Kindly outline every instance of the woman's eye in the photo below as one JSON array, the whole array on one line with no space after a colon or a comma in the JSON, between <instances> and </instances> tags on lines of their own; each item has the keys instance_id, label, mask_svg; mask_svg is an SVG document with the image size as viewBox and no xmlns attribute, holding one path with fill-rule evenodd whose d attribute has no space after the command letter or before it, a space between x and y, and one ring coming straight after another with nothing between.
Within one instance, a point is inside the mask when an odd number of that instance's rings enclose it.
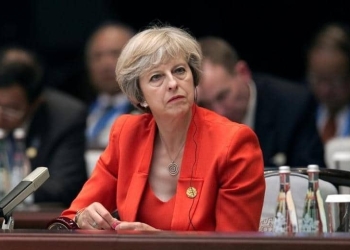
<instances>
[{"instance_id":1,"label":"woman's eye","mask_svg":"<svg viewBox=\"0 0 350 250\"><path fill-rule=\"evenodd\" d=\"M153 75L150 80L152 82L159 80L161 76L159 75Z\"/></svg>"},{"instance_id":2,"label":"woman's eye","mask_svg":"<svg viewBox=\"0 0 350 250\"><path fill-rule=\"evenodd\" d=\"M185 68L181 67L179 69L178 67L175 71L176 73L181 74L185 72L186 71Z\"/></svg>"},{"instance_id":3,"label":"woman's eye","mask_svg":"<svg viewBox=\"0 0 350 250\"><path fill-rule=\"evenodd\" d=\"M161 74L157 74L152 76L151 77L149 81L149 84L154 87L158 87L161 86L162 82L163 82L162 80L162 76Z\"/></svg>"}]
</instances>

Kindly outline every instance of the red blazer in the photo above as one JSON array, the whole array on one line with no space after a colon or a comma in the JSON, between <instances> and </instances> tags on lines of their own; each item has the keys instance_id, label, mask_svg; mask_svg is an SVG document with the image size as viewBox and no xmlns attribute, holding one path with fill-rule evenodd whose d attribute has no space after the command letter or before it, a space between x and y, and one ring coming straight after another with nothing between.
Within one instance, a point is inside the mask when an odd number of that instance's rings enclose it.
<instances>
[{"instance_id":1,"label":"red blazer","mask_svg":"<svg viewBox=\"0 0 350 250\"><path fill-rule=\"evenodd\" d=\"M245 125L232 122L218 114L194 105L193 110L194 115L187 136L180 175L177 188L175 206L170 230L225 231L258 231L264 198L265 186L263 158L257 137L253 131ZM122 221L136 221L138 207L148 178L157 126L151 114L143 114L141 115L122 115L116 121L111 130L109 144L97 163L93 173L69 208L63 212L62 216L73 218L76 212L94 202L100 202L110 211L117 209ZM197 194L194 198L190 198L186 195L186 191L189 187L193 187L197 190ZM150 207L149 211L157 217L157 207Z\"/></svg>"}]
</instances>

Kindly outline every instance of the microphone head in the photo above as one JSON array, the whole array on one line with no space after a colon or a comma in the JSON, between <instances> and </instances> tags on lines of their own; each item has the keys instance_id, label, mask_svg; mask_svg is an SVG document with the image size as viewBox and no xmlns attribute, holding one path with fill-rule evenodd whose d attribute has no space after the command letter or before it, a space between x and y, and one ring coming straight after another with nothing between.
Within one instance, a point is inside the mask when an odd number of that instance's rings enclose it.
<instances>
[{"instance_id":1,"label":"microphone head","mask_svg":"<svg viewBox=\"0 0 350 250\"><path fill-rule=\"evenodd\" d=\"M39 188L49 177L49 173L47 167L38 167L27 176L3 198L0 202L0 216L5 218L9 216L15 207L19 205L22 201Z\"/></svg>"},{"instance_id":2,"label":"microphone head","mask_svg":"<svg viewBox=\"0 0 350 250\"><path fill-rule=\"evenodd\" d=\"M34 186L34 191L38 189L49 177L49 172L47 168L45 167L37 167L37 168L24 178L23 181L28 181L33 182Z\"/></svg>"}]
</instances>

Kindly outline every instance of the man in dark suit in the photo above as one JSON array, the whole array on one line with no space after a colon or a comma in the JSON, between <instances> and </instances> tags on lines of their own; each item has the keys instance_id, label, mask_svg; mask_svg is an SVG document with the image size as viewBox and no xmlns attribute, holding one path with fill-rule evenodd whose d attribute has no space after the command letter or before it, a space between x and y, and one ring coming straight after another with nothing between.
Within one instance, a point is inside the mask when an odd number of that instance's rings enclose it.
<instances>
[{"instance_id":1,"label":"man in dark suit","mask_svg":"<svg viewBox=\"0 0 350 250\"><path fill-rule=\"evenodd\" d=\"M255 131L259 139L263 153L265 166L268 167L286 165L293 167L304 167L309 164L317 164L321 167L325 166L324 161L323 146L316 129L313 103L311 95L306 88L283 79L266 75L253 75L246 62L240 59L236 51L224 40L214 37L199 38L204 57L203 68L203 76L198 88L199 94L199 105L211 109L224 116L234 121L247 124Z\"/></svg>"},{"instance_id":2,"label":"man in dark suit","mask_svg":"<svg viewBox=\"0 0 350 250\"><path fill-rule=\"evenodd\" d=\"M56 90L44 88L41 65L33 53L23 48L15 47L9 47L2 50L0 54L0 127L10 134L17 128L21 127L25 130L27 135L26 139L27 155L30 159L32 170L40 166L44 166L48 168L50 175L49 179L34 193L34 203L60 203L65 206L69 205L79 192L87 178L87 174L84 156L85 144L85 135L84 135L87 112L84 104Z\"/></svg>"},{"instance_id":3,"label":"man in dark suit","mask_svg":"<svg viewBox=\"0 0 350 250\"><path fill-rule=\"evenodd\" d=\"M87 121L87 128L86 135L88 148L93 148L104 149L108 142L110 129L115 119L125 113L139 113L137 109L131 103L126 96L120 90L115 78L115 72L116 64L122 49L124 46L134 34L134 30L129 26L123 23L117 22L107 22L100 25L91 35L86 44L85 58L88 74L89 82L93 88L92 99L87 101L89 105L89 111Z\"/></svg>"},{"instance_id":4,"label":"man in dark suit","mask_svg":"<svg viewBox=\"0 0 350 250\"><path fill-rule=\"evenodd\" d=\"M350 27L348 24L339 22L330 22L322 25L315 33L308 48L306 56L306 73L305 77L306 83L311 90L317 101L316 124L320 135L326 148L327 142L334 138L346 137L350 137Z\"/></svg>"}]
</instances>

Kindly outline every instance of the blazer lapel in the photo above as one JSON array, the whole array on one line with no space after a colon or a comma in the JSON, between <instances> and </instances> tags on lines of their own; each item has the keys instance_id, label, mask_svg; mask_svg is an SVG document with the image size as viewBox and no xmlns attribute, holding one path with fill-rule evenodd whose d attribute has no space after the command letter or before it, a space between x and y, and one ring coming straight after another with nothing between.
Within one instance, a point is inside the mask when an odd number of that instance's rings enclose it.
<instances>
[{"instance_id":1,"label":"blazer lapel","mask_svg":"<svg viewBox=\"0 0 350 250\"><path fill-rule=\"evenodd\" d=\"M153 119L149 125L149 129L145 129L145 137L147 137L147 142L143 144L144 149L139 151L145 153L142 155L131 155L131 157L140 157L140 162L139 166L137 170L133 176L129 187L128 194L126 198L125 205L127 213L125 213L123 220L128 221L135 221L136 219L138 209L145 186L148 179L149 170L151 162L154 145L154 140L156 128L156 125Z\"/></svg>"},{"instance_id":2,"label":"blazer lapel","mask_svg":"<svg viewBox=\"0 0 350 250\"><path fill-rule=\"evenodd\" d=\"M175 205L173 218L171 226L172 230L189 230L191 227L191 222L188 218L192 218L197 208L198 202L201 194L203 183L203 179L187 178L182 178L184 179L179 179L177 188ZM194 193L190 194L190 188L194 188ZM189 212L183 212L187 210Z\"/></svg>"},{"instance_id":3,"label":"blazer lapel","mask_svg":"<svg viewBox=\"0 0 350 250\"><path fill-rule=\"evenodd\" d=\"M201 124L198 118L200 115L201 110L194 105L192 111L195 115L190 125L186 140L186 141L179 181L177 187L173 219L171 227L174 230L188 230L191 226L191 222L188 218L192 218L197 208L199 198L201 194L203 182L203 175L201 172L203 168L197 168L200 149L201 145ZM196 194L194 195L188 194L192 188L194 188ZM187 213L183 211L189 211ZM189 223L183 223L187 221Z\"/></svg>"}]
</instances>

